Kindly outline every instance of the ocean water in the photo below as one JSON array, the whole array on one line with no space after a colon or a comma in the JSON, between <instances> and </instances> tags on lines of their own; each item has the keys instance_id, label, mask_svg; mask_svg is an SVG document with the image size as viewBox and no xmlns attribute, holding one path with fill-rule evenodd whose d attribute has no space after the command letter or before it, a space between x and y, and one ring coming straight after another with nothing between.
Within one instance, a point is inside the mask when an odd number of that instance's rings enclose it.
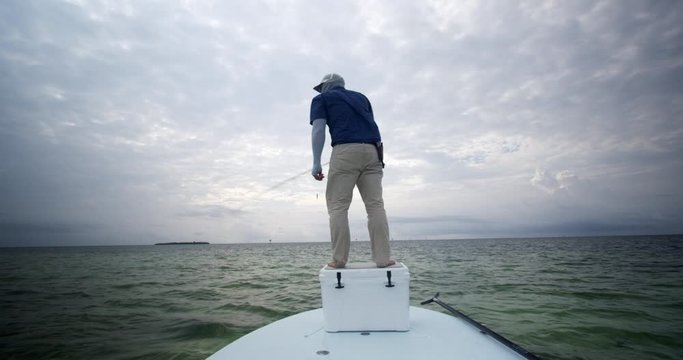
<instances>
[{"instance_id":1,"label":"ocean water","mask_svg":"<svg viewBox=\"0 0 683 360\"><path fill-rule=\"evenodd\" d=\"M203 359L248 332L279 319L321 306L318 272L331 253L328 243L36 248L0 248L0 359ZM411 273L411 302L414 306L440 292L440 299L545 359L683 359L683 236L621 237L423 241L392 241L393 256L407 265ZM369 261L368 242L353 242L351 261ZM437 305L424 306L441 312Z\"/></svg>"}]
</instances>

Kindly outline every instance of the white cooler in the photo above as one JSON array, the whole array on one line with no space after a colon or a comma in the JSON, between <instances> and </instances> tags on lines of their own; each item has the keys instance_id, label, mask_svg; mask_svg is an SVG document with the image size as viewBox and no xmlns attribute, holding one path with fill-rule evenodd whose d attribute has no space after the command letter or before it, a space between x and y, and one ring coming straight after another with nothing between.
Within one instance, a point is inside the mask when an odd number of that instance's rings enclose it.
<instances>
[{"instance_id":1,"label":"white cooler","mask_svg":"<svg viewBox=\"0 0 683 360\"><path fill-rule=\"evenodd\" d=\"M352 331L409 331L409 285L410 277L408 269L402 262L387 268L377 268L374 263L352 263L341 269L337 269L326 266L319 273L321 288L325 330L329 332Z\"/></svg>"}]
</instances>

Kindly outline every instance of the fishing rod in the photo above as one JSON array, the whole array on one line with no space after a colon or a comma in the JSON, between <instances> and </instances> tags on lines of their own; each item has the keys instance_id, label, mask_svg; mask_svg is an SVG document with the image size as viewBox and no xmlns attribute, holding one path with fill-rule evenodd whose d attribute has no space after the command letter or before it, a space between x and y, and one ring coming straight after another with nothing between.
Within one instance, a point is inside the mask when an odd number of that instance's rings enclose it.
<instances>
[{"instance_id":1,"label":"fishing rod","mask_svg":"<svg viewBox=\"0 0 683 360\"><path fill-rule=\"evenodd\" d=\"M539 360L541 359L529 351L518 345L492 330L480 323L479 323L456 309L438 299L439 294L438 292L430 299L422 302L419 304L424 305L429 304L433 302L436 303L448 311L454 316L462 319L471 325L479 329L481 333L488 335L521 355L526 359L535 360Z\"/></svg>"}]
</instances>

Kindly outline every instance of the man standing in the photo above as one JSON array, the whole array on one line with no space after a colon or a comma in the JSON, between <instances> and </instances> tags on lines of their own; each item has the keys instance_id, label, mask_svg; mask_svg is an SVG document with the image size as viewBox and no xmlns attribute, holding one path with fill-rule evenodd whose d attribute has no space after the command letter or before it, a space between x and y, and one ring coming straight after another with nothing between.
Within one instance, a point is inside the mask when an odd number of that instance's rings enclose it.
<instances>
[{"instance_id":1,"label":"man standing","mask_svg":"<svg viewBox=\"0 0 683 360\"><path fill-rule=\"evenodd\" d=\"M310 121L312 127L313 177L320 182L324 179L321 163L321 156L325 141L325 125L329 127L332 149L326 195L327 207L330 220L330 228L333 251L333 260L327 265L336 268L343 268L348 260L350 245L350 235L348 219L348 210L352 199L353 189L357 186L363 200L368 217L368 227L371 243L372 259L378 267L386 267L396 263L390 259L389 236L389 229L382 196L382 185L383 167L381 135L375 121L370 102L363 94L345 89L344 79L340 75L332 73L324 76L319 85L313 89L321 93L314 97L311 104Z\"/></svg>"}]
</instances>

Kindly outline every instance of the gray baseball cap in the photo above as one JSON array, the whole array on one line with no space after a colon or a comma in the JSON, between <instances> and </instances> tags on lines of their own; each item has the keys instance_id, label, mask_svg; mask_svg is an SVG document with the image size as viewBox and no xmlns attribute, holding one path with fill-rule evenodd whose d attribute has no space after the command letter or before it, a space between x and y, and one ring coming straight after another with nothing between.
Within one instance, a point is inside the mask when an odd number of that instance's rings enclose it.
<instances>
[{"instance_id":1,"label":"gray baseball cap","mask_svg":"<svg viewBox=\"0 0 683 360\"><path fill-rule=\"evenodd\" d=\"M316 90L318 92L322 92L323 86L327 83L333 83L331 82L338 83L342 86L346 86L343 77L340 75L335 73L331 73L324 76L319 84L312 89Z\"/></svg>"}]
</instances>

